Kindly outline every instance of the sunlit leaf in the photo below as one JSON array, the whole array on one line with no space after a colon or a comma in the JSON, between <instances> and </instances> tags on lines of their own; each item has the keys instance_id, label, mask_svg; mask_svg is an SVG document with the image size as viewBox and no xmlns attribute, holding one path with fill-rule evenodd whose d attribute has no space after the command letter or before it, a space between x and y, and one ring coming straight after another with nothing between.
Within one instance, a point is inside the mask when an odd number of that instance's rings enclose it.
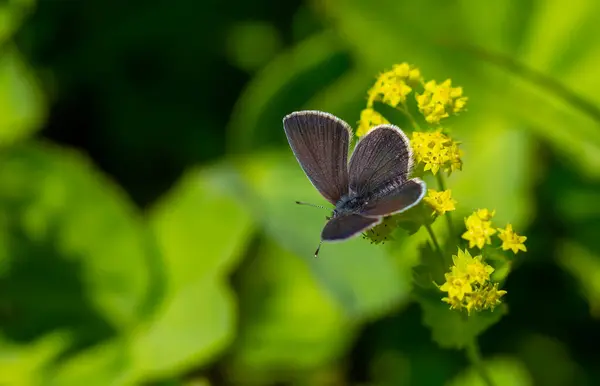
<instances>
[{"instance_id":1,"label":"sunlit leaf","mask_svg":"<svg viewBox=\"0 0 600 386\"><path fill-rule=\"evenodd\" d=\"M41 127L46 114L45 102L37 81L28 65L24 61L16 48L11 45L6 45L0 54L0 145L5 145L28 136Z\"/></svg>"},{"instance_id":2,"label":"sunlit leaf","mask_svg":"<svg viewBox=\"0 0 600 386\"><path fill-rule=\"evenodd\" d=\"M233 350L228 373L240 383L248 384L252 382L273 381L273 373L282 375L281 381L290 381L289 377L323 366L340 357L353 338L355 327L353 321L346 316L340 306L323 288L315 279L306 263L301 259L269 241L265 241L257 251L255 256L240 273L241 334Z\"/></svg>"},{"instance_id":3,"label":"sunlit leaf","mask_svg":"<svg viewBox=\"0 0 600 386\"><path fill-rule=\"evenodd\" d=\"M122 191L92 166L87 159L72 151L46 144L27 143L4 149L0 156L0 224L8 242L0 246L8 255L6 272L1 278L3 290L0 294L0 304L13 312L0 321L8 335L22 339L33 339L44 331L68 326L95 339L109 335L116 329L122 331L133 326L151 309L154 300L149 298L150 282L160 267L141 217ZM153 280L154 290L160 290L161 281Z\"/></svg>"},{"instance_id":4,"label":"sunlit leaf","mask_svg":"<svg viewBox=\"0 0 600 386\"><path fill-rule=\"evenodd\" d=\"M165 259L165 273L169 284L162 304L147 325L138 330L133 342L136 371L144 376L153 377L172 375L206 363L231 342L237 317L234 297L227 285L226 276L242 255L252 231L252 220L246 208L233 198L236 188L235 177L226 166L209 170L189 172L178 184L152 211L150 219Z\"/></svg>"},{"instance_id":5,"label":"sunlit leaf","mask_svg":"<svg viewBox=\"0 0 600 386\"><path fill-rule=\"evenodd\" d=\"M56 358L70 343L70 339L68 334L64 332L54 332L43 337L27 345L19 345L0 338L0 385L39 386L44 380L44 369L52 363Z\"/></svg>"},{"instance_id":6,"label":"sunlit leaf","mask_svg":"<svg viewBox=\"0 0 600 386\"><path fill-rule=\"evenodd\" d=\"M530 374L524 364L520 361L514 358L508 357L495 357L483 362L484 367L494 385L529 386L534 384ZM465 372L461 374L448 383L448 386L486 386L487 384L476 368L471 367Z\"/></svg>"},{"instance_id":7,"label":"sunlit leaf","mask_svg":"<svg viewBox=\"0 0 600 386\"><path fill-rule=\"evenodd\" d=\"M56 366L47 373L44 385L53 386L78 386L82 385L93 386L103 386L107 385L116 386L130 386L134 385L134 375L127 344L123 341L119 340L111 340L90 348L81 352L74 356L58 362Z\"/></svg>"}]
</instances>

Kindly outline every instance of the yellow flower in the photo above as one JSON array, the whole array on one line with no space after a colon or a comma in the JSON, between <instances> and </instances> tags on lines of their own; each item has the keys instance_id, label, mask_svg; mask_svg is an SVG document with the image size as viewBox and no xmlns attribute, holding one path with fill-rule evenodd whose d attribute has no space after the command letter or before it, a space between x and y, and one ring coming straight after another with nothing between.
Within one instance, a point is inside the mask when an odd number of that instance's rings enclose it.
<instances>
[{"instance_id":1,"label":"yellow flower","mask_svg":"<svg viewBox=\"0 0 600 386\"><path fill-rule=\"evenodd\" d=\"M524 244L528 237L524 236L520 236L512 230L512 224L508 224L505 229L498 228L499 233L498 236L503 242L502 247L503 250L507 250L511 249L515 255L520 250L526 252L527 250Z\"/></svg>"},{"instance_id":2,"label":"yellow flower","mask_svg":"<svg viewBox=\"0 0 600 386\"><path fill-rule=\"evenodd\" d=\"M483 261L483 257L480 255L474 257L470 255L469 251L459 249L457 255L452 255L453 265L449 272L445 274L446 281L439 288L442 292L447 292L447 296L440 300L449 304L451 309L466 309L469 314L473 311L480 311L488 309L492 309L501 303L500 299L507 291L498 290L498 284L490 282L490 274L495 270Z\"/></svg>"},{"instance_id":3,"label":"yellow flower","mask_svg":"<svg viewBox=\"0 0 600 386\"><path fill-rule=\"evenodd\" d=\"M411 66L407 63L400 63L402 64L397 64L392 67L392 71L393 71L395 75L403 79L410 87L414 87L418 86L422 79L422 77L419 69L413 66Z\"/></svg>"},{"instance_id":4,"label":"yellow flower","mask_svg":"<svg viewBox=\"0 0 600 386\"><path fill-rule=\"evenodd\" d=\"M416 163L423 163L425 171L430 170L435 175L440 169L450 173L454 170L462 168L462 162L460 158L463 154L458 147L459 144L441 132L441 129L434 132L413 132L411 143Z\"/></svg>"},{"instance_id":5,"label":"yellow flower","mask_svg":"<svg viewBox=\"0 0 600 386\"><path fill-rule=\"evenodd\" d=\"M456 275L452 272L445 274L446 281L440 288L441 291L447 292L450 298L456 298L461 301L467 293L468 294L472 292L471 284L467 277L460 275Z\"/></svg>"},{"instance_id":6,"label":"yellow flower","mask_svg":"<svg viewBox=\"0 0 600 386\"><path fill-rule=\"evenodd\" d=\"M494 283L492 286L487 287L485 294L484 301L482 307L486 309L489 308L492 310L498 305L501 304L500 298L508 292L504 290L498 290L498 283Z\"/></svg>"},{"instance_id":7,"label":"yellow flower","mask_svg":"<svg viewBox=\"0 0 600 386\"><path fill-rule=\"evenodd\" d=\"M494 270L494 268L488 265L483 262L483 257L480 255L472 257L467 249L463 250L459 249L457 255L452 256L454 266L451 267L451 270L454 274L464 276L473 284L477 283L482 285L489 280L490 275Z\"/></svg>"},{"instance_id":8,"label":"yellow flower","mask_svg":"<svg viewBox=\"0 0 600 386\"><path fill-rule=\"evenodd\" d=\"M372 88L368 92L368 98L367 107L371 108L376 100L395 108L406 101L406 96L412 91L412 87L416 86L420 83L421 77L420 70L406 63L402 63L393 66L391 70L380 74Z\"/></svg>"},{"instance_id":9,"label":"yellow flower","mask_svg":"<svg viewBox=\"0 0 600 386\"><path fill-rule=\"evenodd\" d=\"M491 221L484 220L479 216L481 215L489 220L493 215L494 212L490 212L486 210L482 211L481 210L477 211L465 219L466 231L461 237L469 242L469 248L472 248L476 246L481 249L487 244L491 244L491 237L496 231L492 226Z\"/></svg>"},{"instance_id":10,"label":"yellow flower","mask_svg":"<svg viewBox=\"0 0 600 386\"><path fill-rule=\"evenodd\" d=\"M423 199L427 204L431 206L434 211L432 215L436 213L442 215L449 211L454 211L457 201L451 198L451 191L450 189L443 191L437 191L429 188L427 197Z\"/></svg>"},{"instance_id":11,"label":"yellow flower","mask_svg":"<svg viewBox=\"0 0 600 386\"><path fill-rule=\"evenodd\" d=\"M462 87L452 87L451 83L451 79L448 79L440 84L433 80L426 83L424 93L416 95L416 99L419 109L429 124L438 124L442 118L446 118L451 114L456 114L464 109L468 97L464 97Z\"/></svg>"},{"instance_id":12,"label":"yellow flower","mask_svg":"<svg viewBox=\"0 0 600 386\"><path fill-rule=\"evenodd\" d=\"M475 211L474 215L476 216L483 221L490 221L493 217L495 214L495 210L490 211L489 209L485 208L483 209L479 209Z\"/></svg>"},{"instance_id":13,"label":"yellow flower","mask_svg":"<svg viewBox=\"0 0 600 386\"><path fill-rule=\"evenodd\" d=\"M356 134L359 137L363 136L369 132L371 128L381 124L388 124L389 122L379 113L371 108L368 108L361 111L360 120L358 124L358 128Z\"/></svg>"}]
</instances>

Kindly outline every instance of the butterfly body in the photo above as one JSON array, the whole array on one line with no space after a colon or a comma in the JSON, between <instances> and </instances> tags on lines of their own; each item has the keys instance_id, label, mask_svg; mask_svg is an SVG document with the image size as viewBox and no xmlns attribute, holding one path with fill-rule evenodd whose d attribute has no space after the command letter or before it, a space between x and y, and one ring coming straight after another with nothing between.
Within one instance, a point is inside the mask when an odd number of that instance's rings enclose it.
<instances>
[{"instance_id":1,"label":"butterfly body","mask_svg":"<svg viewBox=\"0 0 600 386\"><path fill-rule=\"evenodd\" d=\"M412 167L412 151L407 137L398 127L391 125L379 125L374 128L358 142L349 161L348 156L352 130L346 122L330 114L318 111L300 111L288 115L283 119L284 129L289 143L300 165L309 179L315 187L335 208L321 234L322 241L337 241L349 238L373 227L380 223L384 217L407 210L420 202L425 192L425 184L419 178L409 178Z\"/></svg>"}]
</instances>

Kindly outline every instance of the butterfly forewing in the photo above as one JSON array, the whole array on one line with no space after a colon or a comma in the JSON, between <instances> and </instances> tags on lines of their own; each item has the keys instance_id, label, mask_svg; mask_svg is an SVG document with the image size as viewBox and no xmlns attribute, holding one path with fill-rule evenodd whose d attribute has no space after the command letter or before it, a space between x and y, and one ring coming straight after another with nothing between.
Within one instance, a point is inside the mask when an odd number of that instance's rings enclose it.
<instances>
[{"instance_id":1,"label":"butterfly forewing","mask_svg":"<svg viewBox=\"0 0 600 386\"><path fill-rule=\"evenodd\" d=\"M359 196L381 190L391 184L399 184L407 180L412 167L412 153L408 139L398 127L391 125L379 125L373 129L358 142L350 160L349 169L349 190Z\"/></svg>"},{"instance_id":2,"label":"butterfly forewing","mask_svg":"<svg viewBox=\"0 0 600 386\"><path fill-rule=\"evenodd\" d=\"M419 203L425 194L426 190L426 185L422 180L415 178L398 185L392 185L384 189L373 194L373 199L361 210L361 215L374 217L392 215L390 214L399 213L409 209Z\"/></svg>"},{"instance_id":3,"label":"butterfly forewing","mask_svg":"<svg viewBox=\"0 0 600 386\"><path fill-rule=\"evenodd\" d=\"M369 218L361 216L357 214L352 214L348 215L344 215L333 218L326 223L321 235L321 239L325 241L333 241L346 239L361 232L373 227L381 222L381 218Z\"/></svg>"},{"instance_id":4,"label":"butterfly forewing","mask_svg":"<svg viewBox=\"0 0 600 386\"><path fill-rule=\"evenodd\" d=\"M349 145L352 133L350 126L340 119L330 114L318 111L300 111L287 115L283 120L284 129L291 148L304 172L315 187L330 203L335 204L342 196L348 192L348 170L347 161Z\"/></svg>"}]
</instances>

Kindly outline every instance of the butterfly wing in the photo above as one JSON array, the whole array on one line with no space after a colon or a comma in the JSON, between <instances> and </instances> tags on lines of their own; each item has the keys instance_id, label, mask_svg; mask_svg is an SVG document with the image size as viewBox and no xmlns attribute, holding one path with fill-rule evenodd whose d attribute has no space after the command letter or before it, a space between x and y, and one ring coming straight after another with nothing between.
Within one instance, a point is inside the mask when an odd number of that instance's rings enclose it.
<instances>
[{"instance_id":1,"label":"butterfly wing","mask_svg":"<svg viewBox=\"0 0 600 386\"><path fill-rule=\"evenodd\" d=\"M333 218L327 222L322 232L321 237L322 241L334 241L347 239L372 227L382 222L382 218L370 218L355 214L350 214Z\"/></svg>"},{"instance_id":2,"label":"butterfly wing","mask_svg":"<svg viewBox=\"0 0 600 386\"><path fill-rule=\"evenodd\" d=\"M300 111L287 115L283 120L284 128L289 144L305 174L318 191L331 203L335 205L342 196L348 192L348 167L347 160L350 140L352 135L352 130L346 122L330 114L318 111Z\"/></svg>"},{"instance_id":3,"label":"butterfly wing","mask_svg":"<svg viewBox=\"0 0 600 386\"><path fill-rule=\"evenodd\" d=\"M372 200L361 210L360 214L369 217L374 217L385 216L402 212L411 208L419 203L426 193L426 183L418 178L414 178L398 185L392 185L388 188L375 193Z\"/></svg>"},{"instance_id":4,"label":"butterfly wing","mask_svg":"<svg viewBox=\"0 0 600 386\"><path fill-rule=\"evenodd\" d=\"M398 186L407 180L412 168L412 151L407 137L399 128L393 125L386 124L377 126L361 139L356 146L349 163L349 188L351 193L360 196L365 196L385 189L391 184Z\"/></svg>"}]
</instances>

